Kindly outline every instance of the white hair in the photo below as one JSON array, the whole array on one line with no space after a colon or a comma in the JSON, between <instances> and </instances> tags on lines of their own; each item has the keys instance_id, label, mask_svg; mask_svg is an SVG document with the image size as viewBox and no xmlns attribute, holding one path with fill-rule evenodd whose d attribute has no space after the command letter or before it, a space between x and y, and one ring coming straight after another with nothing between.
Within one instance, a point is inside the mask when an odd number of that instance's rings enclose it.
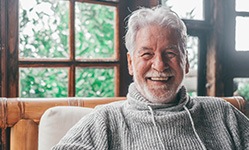
<instances>
[{"instance_id":1,"label":"white hair","mask_svg":"<svg viewBox=\"0 0 249 150\"><path fill-rule=\"evenodd\" d=\"M151 9L149 8L141 8L133 12L128 19L127 32L125 36L125 45L129 53L132 55L134 51L136 42L135 39L136 36L138 31L142 28L149 25L155 24L167 29L175 30L179 37L179 45L183 53L185 54L187 41L187 31L186 27L184 23L175 12L174 12L167 7L163 6L158 6Z\"/></svg>"}]
</instances>

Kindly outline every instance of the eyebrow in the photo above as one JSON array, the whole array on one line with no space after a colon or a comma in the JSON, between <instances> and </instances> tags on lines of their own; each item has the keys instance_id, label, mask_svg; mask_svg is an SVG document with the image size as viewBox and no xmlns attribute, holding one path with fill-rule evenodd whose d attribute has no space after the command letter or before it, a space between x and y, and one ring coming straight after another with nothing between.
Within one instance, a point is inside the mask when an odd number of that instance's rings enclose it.
<instances>
[{"instance_id":1,"label":"eyebrow","mask_svg":"<svg viewBox=\"0 0 249 150\"><path fill-rule=\"evenodd\" d=\"M143 47L139 49L138 52L139 53L143 51L150 50L154 50L151 48L147 47Z\"/></svg>"},{"instance_id":2,"label":"eyebrow","mask_svg":"<svg viewBox=\"0 0 249 150\"><path fill-rule=\"evenodd\" d=\"M143 51L147 51L145 50L151 51L154 49L149 47L144 46L138 50L138 53L141 53ZM174 50L178 50L178 46L176 45L170 45L166 47L165 46L164 50L173 49Z\"/></svg>"},{"instance_id":3,"label":"eyebrow","mask_svg":"<svg viewBox=\"0 0 249 150\"><path fill-rule=\"evenodd\" d=\"M178 49L178 46L176 45L170 45L166 47L165 50L170 49L174 49L172 50L177 49Z\"/></svg>"}]
</instances>

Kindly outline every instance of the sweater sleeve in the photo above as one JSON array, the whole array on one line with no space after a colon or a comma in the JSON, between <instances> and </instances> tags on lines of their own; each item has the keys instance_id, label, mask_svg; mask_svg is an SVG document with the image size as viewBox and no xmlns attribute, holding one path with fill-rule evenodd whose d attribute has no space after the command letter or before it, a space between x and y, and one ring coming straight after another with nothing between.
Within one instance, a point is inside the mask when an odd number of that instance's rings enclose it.
<instances>
[{"instance_id":1,"label":"sweater sleeve","mask_svg":"<svg viewBox=\"0 0 249 150\"><path fill-rule=\"evenodd\" d=\"M84 117L68 131L66 135L61 139L59 143L52 148L52 150L80 150L82 149L86 150L99 149L103 150L108 149L107 130L106 122L107 122L100 113L96 112L88 115Z\"/></svg>"},{"instance_id":2,"label":"sweater sleeve","mask_svg":"<svg viewBox=\"0 0 249 150\"><path fill-rule=\"evenodd\" d=\"M242 149L244 150L249 149L249 119L241 112L234 107L230 105L226 112L227 122L227 124L234 141L235 146L236 144L237 149Z\"/></svg>"}]
</instances>

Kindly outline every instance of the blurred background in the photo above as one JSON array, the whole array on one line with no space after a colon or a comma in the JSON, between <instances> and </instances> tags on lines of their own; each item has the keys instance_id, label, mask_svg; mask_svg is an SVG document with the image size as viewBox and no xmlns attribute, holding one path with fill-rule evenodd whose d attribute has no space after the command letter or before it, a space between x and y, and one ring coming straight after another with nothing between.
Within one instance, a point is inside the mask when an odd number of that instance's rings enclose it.
<instances>
[{"instance_id":1,"label":"blurred background","mask_svg":"<svg viewBox=\"0 0 249 150\"><path fill-rule=\"evenodd\" d=\"M127 91L127 87L133 81L127 72L126 55L126 50L124 46L124 38L126 22L126 17L132 11L136 9L140 6L151 7L155 6L159 4L167 6L179 14L188 27L188 46L190 65L191 69L185 81L188 91L191 96L225 96L240 95L249 101L249 42L247 37L249 34L249 0L230 0L226 1L212 0L127 0L37 0L1 0L1 49L0 53L1 57L0 96L5 97L66 97L70 96L81 97L102 97L125 96Z\"/></svg>"}]
</instances>

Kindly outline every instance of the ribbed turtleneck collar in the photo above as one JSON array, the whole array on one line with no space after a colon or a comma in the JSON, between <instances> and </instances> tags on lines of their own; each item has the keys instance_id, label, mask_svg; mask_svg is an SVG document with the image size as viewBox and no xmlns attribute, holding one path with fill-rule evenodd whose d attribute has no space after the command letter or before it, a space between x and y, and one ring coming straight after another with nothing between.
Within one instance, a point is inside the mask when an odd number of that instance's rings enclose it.
<instances>
[{"instance_id":1,"label":"ribbed turtleneck collar","mask_svg":"<svg viewBox=\"0 0 249 150\"><path fill-rule=\"evenodd\" d=\"M176 103L169 104L153 103L151 102L142 95L141 94L137 89L135 85L135 83L131 83L129 87L127 97L128 101L131 106L136 108L137 109L148 109L148 105L149 106L153 109L165 109L174 111L175 110L182 110L184 105L186 105L187 104L189 100L186 90L186 89L183 85L179 91L178 96L179 100L176 101Z\"/></svg>"}]
</instances>

